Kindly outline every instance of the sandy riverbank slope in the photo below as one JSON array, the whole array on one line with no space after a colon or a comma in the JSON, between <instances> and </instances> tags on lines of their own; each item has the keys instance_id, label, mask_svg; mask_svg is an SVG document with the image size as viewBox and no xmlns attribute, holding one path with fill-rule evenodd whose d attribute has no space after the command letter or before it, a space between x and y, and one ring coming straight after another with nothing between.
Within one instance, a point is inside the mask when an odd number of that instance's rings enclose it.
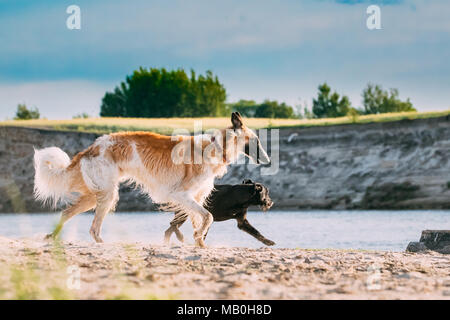
<instances>
[{"instance_id":1,"label":"sandy riverbank slope","mask_svg":"<svg viewBox=\"0 0 450 320\"><path fill-rule=\"evenodd\" d=\"M431 252L418 254L349 250L339 250L216 248L199 249L191 246L166 247L140 243L61 243L40 241L33 239L15 240L0 238L0 299L124 299L128 298L139 299L450 299L450 256Z\"/></svg>"}]
</instances>

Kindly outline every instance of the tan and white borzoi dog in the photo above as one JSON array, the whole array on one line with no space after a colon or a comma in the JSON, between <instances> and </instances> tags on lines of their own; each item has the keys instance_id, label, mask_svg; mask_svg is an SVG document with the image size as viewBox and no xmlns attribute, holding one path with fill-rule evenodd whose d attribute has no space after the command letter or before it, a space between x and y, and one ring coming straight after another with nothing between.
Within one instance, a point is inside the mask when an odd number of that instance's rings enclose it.
<instances>
[{"instance_id":1,"label":"tan and white borzoi dog","mask_svg":"<svg viewBox=\"0 0 450 320\"><path fill-rule=\"evenodd\" d=\"M113 210L118 200L118 183L128 180L134 182L157 203L162 204L171 209L178 208L188 213L194 228L194 238L198 246L204 247L203 237L213 220L211 213L203 207L203 203L214 187L214 179L224 175L229 164L235 161L240 154L245 154L258 163L269 163L270 159L262 147L256 134L245 126L239 113L235 112L231 116L232 126L211 135L202 135L200 141L198 137L186 136L166 136L148 132L134 132L114 133L100 137L87 149L79 153L71 160L65 152L55 147L36 150L34 155L35 177L34 191L36 199L46 202L50 201L55 205L61 201L66 201L70 204L63 211L58 225L50 236L56 236L66 221L76 215L95 208L95 214L90 233L96 242L102 242L100 235L102 222L107 213ZM203 161L198 162L189 161L174 161L174 154L181 152L177 148L185 152L194 149L188 160L192 160L197 149L203 154ZM249 146L256 145L256 155L249 152ZM187 143L185 149L177 147ZM200 149L191 147L200 145ZM209 149L209 155L204 158ZM186 156L180 155L186 160Z\"/></svg>"}]
</instances>

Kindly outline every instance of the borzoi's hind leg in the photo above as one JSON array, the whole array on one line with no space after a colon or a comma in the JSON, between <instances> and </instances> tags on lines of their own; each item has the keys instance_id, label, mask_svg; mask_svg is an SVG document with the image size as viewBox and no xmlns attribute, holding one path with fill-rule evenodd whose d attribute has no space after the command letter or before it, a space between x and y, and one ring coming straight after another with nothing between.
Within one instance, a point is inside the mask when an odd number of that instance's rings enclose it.
<instances>
[{"instance_id":1,"label":"borzoi's hind leg","mask_svg":"<svg viewBox=\"0 0 450 320\"><path fill-rule=\"evenodd\" d=\"M181 223L177 225L175 231L174 229L175 233L175 234L178 240L183 243L184 241L184 237L180 230L178 229L181 227L182 223Z\"/></svg>"},{"instance_id":2,"label":"borzoi's hind leg","mask_svg":"<svg viewBox=\"0 0 450 320\"><path fill-rule=\"evenodd\" d=\"M76 215L87 211L95 207L96 199L94 195L83 195L72 205L64 210L61 215L60 220L53 232L47 235L45 239L51 238L55 238L60 232L65 222L66 222L71 218Z\"/></svg>"},{"instance_id":3,"label":"borzoi's hind leg","mask_svg":"<svg viewBox=\"0 0 450 320\"><path fill-rule=\"evenodd\" d=\"M90 233L91 235L97 243L102 243L103 241L100 236L101 228L103 220L107 213L111 211L114 207L118 199L118 192L116 188L112 191L108 192L102 192L97 194L97 202L94 219L92 225L90 229Z\"/></svg>"}]
</instances>

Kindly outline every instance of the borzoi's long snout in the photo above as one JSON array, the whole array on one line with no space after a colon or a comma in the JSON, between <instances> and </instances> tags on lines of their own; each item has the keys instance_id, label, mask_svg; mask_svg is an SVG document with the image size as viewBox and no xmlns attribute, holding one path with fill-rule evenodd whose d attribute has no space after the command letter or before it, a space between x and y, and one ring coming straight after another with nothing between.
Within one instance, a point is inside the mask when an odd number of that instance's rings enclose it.
<instances>
[{"instance_id":1,"label":"borzoi's long snout","mask_svg":"<svg viewBox=\"0 0 450 320\"><path fill-rule=\"evenodd\" d=\"M259 140L258 141L258 148L257 161L255 161L259 164L270 164L271 161L267 153L262 146Z\"/></svg>"},{"instance_id":2,"label":"borzoi's long snout","mask_svg":"<svg viewBox=\"0 0 450 320\"><path fill-rule=\"evenodd\" d=\"M271 162L270 158L267 153L264 149L259 139L255 135L255 137L249 139L248 143L245 146L245 148L244 153L257 164L268 164Z\"/></svg>"}]
</instances>

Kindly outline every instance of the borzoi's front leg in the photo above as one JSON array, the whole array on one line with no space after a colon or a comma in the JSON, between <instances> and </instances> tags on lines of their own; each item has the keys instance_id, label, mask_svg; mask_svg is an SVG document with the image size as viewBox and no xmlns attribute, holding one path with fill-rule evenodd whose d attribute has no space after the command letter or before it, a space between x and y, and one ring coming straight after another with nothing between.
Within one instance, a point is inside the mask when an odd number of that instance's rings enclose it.
<instances>
[{"instance_id":1,"label":"borzoi's front leg","mask_svg":"<svg viewBox=\"0 0 450 320\"><path fill-rule=\"evenodd\" d=\"M179 203L184 207L186 211L189 215L193 224L194 230L194 238L197 246L201 247L205 247L203 237L209 228L213 221L213 215L201 205L194 200L190 198L185 198L183 199L179 199ZM201 223L197 223L197 219L202 221Z\"/></svg>"}]
</instances>

